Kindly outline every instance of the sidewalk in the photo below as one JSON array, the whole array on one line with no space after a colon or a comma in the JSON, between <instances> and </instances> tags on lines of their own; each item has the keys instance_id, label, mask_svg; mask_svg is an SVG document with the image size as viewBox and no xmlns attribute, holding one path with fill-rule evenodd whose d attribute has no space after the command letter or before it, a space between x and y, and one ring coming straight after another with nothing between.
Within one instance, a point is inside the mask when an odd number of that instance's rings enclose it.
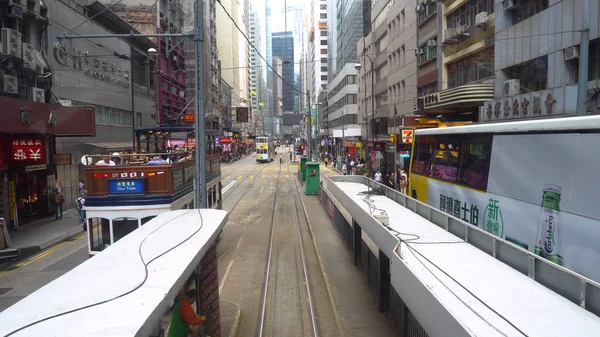
<instances>
[{"instance_id":1,"label":"sidewalk","mask_svg":"<svg viewBox=\"0 0 600 337\"><path fill-rule=\"evenodd\" d=\"M54 216L50 216L33 222L26 225L22 226L17 230L11 230L9 233L12 244L12 248L19 249L19 259L35 253L55 244L62 242L83 232L82 226L77 224L78 216L76 209L67 209L63 214L63 218L58 220L54 220Z\"/></svg>"},{"instance_id":2,"label":"sidewalk","mask_svg":"<svg viewBox=\"0 0 600 337\"><path fill-rule=\"evenodd\" d=\"M328 279L334 302L338 312L344 332L341 336L354 337L372 336L377 337L391 337L395 335L384 314L379 312L376 301L360 270L354 266L353 258L351 253L321 204L317 196L308 196L300 190L301 198L309 212L308 216L312 234L320 253L324 269ZM350 216L346 213L346 219Z\"/></svg>"}]
</instances>

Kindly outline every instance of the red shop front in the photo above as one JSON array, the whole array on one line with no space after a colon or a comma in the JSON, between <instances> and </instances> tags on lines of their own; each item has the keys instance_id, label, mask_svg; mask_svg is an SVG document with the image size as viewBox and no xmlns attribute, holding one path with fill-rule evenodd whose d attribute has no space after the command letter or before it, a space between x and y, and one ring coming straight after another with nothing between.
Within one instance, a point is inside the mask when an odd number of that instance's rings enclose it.
<instances>
[{"instance_id":1,"label":"red shop front","mask_svg":"<svg viewBox=\"0 0 600 337\"><path fill-rule=\"evenodd\" d=\"M0 126L0 215L14 228L28 223L39 218L50 216L54 213L53 188L61 188L60 182L56 178L56 165L54 164L55 140L57 136L95 136L95 112L93 107L64 107L57 105L5 98L0 98L5 116Z\"/></svg>"}]
</instances>

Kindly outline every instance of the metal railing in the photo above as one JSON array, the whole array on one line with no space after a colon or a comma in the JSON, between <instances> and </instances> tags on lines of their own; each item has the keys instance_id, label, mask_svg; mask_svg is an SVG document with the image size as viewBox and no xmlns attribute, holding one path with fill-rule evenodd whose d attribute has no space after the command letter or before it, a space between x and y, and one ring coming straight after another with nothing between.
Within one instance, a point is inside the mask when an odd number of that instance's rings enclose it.
<instances>
[{"instance_id":1,"label":"metal railing","mask_svg":"<svg viewBox=\"0 0 600 337\"><path fill-rule=\"evenodd\" d=\"M350 182L363 184L375 188L382 188L385 192L385 196L456 236L511 267L574 303L600 317L600 283L594 281L536 255L516 245L511 243L466 222L454 217L431 206L374 181L364 176L332 176L325 178L333 182Z\"/></svg>"}]
</instances>

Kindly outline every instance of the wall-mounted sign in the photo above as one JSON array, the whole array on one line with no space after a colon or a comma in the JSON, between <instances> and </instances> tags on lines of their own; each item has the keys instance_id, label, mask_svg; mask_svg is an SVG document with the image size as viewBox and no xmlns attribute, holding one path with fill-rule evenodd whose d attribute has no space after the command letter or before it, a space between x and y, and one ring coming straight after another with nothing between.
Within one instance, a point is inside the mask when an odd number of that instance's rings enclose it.
<instances>
[{"instance_id":1,"label":"wall-mounted sign","mask_svg":"<svg viewBox=\"0 0 600 337\"><path fill-rule=\"evenodd\" d=\"M24 164L33 163L46 163L44 139L41 137L16 137L11 139L10 155L12 163Z\"/></svg>"},{"instance_id":2,"label":"wall-mounted sign","mask_svg":"<svg viewBox=\"0 0 600 337\"><path fill-rule=\"evenodd\" d=\"M55 154L53 158L54 158L54 163L57 165L70 165L71 163L71 154Z\"/></svg>"},{"instance_id":3,"label":"wall-mounted sign","mask_svg":"<svg viewBox=\"0 0 600 337\"><path fill-rule=\"evenodd\" d=\"M188 123L192 123L195 122L195 114L193 113L185 113L183 117L184 117L184 122Z\"/></svg>"},{"instance_id":4,"label":"wall-mounted sign","mask_svg":"<svg viewBox=\"0 0 600 337\"><path fill-rule=\"evenodd\" d=\"M141 194L145 193L145 179L114 179L109 181L109 194Z\"/></svg>"},{"instance_id":5,"label":"wall-mounted sign","mask_svg":"<svg viewBox=\"0 0 600 337\"><path fill-rule=\"evenodd\" d=\"M231 143L233 142L233 138L231 137L221 137L220 139L220 143Z\"/></svg>"},{"instance_id":6,"label":"wall-mounted sign","mask_svg":"<svg viewBox=\"0 0 600 337\"><path fill-rule=\"evenodd\" d=\"M236 107L236 122L248 122L249 120L249 108L247 107Z\"/></svg>"},{"instance_id":7,"label":"wall-mounted sign","mask_svg":"<svg viewBox=\"0 0 600 337\"><path fill-rule=\"evenodd\" d=\"M33 165L27 166L25 167L25 171L28 172L39 171L44 170L48 167L47 166L46 164L41 164L39 165Z\"/></svg>"},{"instance_id":8,"label":"wall-mounted sign","mask_svg":"<svg viewBox=\"0 0 600 337\"><path fill-rule=\"evenodd\" d=\"M402 143L412 143L414 131L412 130L401 130L402 132Z\"/></svg>"},{"instance_id":9,"label":"wall-mounted sign","mask_svg":"<svg viewBox=\"0 0 600 337\"><path fill-rule=\"evenodd\" d=\"M53 46L53 54L56 61L61 65L71 67L77 70L84 72L85 75L118 86L126 88L130 88L129 75L129 71L124 71L114 63L108 60L101 60L95 56L91 56L89 51L82 51L72 47L70 53L68 48L60 42L55 42Z\"/></svg>"}]
</instances>

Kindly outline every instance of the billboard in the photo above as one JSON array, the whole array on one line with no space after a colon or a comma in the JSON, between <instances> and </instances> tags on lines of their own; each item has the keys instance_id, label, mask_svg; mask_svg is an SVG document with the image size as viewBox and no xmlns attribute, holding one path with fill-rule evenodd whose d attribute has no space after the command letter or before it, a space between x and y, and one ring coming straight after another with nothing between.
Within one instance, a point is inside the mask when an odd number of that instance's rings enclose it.
<instances>
[{"instance_id":1,"label":"billboard","mask_svg":"<svg viewBox=\"0 0 600 337\"><path fill-rule=\"evenodd\" d=\"M236 122L249 122L249 108L247 107L236 107Z\"/></svg>"},{"instance_id":2,"label":"billboard","mask_svg":"<svg viewBox=\"0 0 600 337\"><path fill-rule=\"evenodd\" d=\"M600 134L538 134L534 135L496 135L493 140L487 191L479 191L432 179L428 179L428 204L547 259L600 283L600 268L595 267L600 263L600 211L597 195L597 169L600 165L600 156L594 156L600 143Z\"/></svg>"}]
</instances>

